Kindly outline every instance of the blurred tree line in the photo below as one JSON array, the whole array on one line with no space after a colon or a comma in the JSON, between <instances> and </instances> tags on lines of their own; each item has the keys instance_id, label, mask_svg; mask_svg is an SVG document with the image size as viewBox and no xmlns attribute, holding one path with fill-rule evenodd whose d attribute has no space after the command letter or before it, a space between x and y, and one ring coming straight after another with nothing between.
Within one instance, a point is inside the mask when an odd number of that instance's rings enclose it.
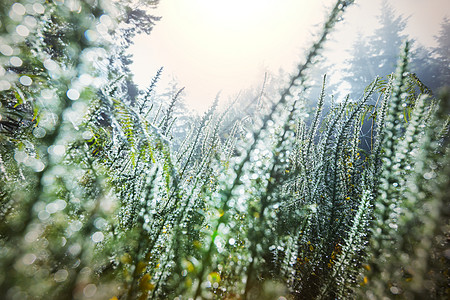
<instances>
[{"instance_id":1,"label":"blurred tree line","mask_svg":"<svg viewBox=\"0 0 450 300\"><path fill-rule=\"evenodd\" d=\"M347 61L346 75L343 79L351 84L351 94L356 95L366 87L377 76L386 76L394 72L397 56L397 50L405 39L408 38L404 31L407 25L407 20L402 16L397 15L393 8L384 0L378 18L380 27L377 28L371 36L357 38L350 52L352 57ZM435 93L442 87L450 84L449 52L450 46L450 22L448 18L444 18L439 35L435 37L438 46L428 48L416 42L415 49L411 54L411 64L412 70L423 83Z\"/></svg>"},{"instance_id":2,"label":"blurred tree line","mask_svg":"<svg viewBox=\"0 0 450 300\"><path fill-rule=\"evenodd\" d=\"M425 92L437 95L440 89L450 84L450 19L444 18L438 35L434 37L436 41L436 46L426 47L418 42L413 40L404 32L407 26L408 19L398 14L387 1L383 1L379 12L377 16L378 26L371 35L365 36L360 33L352 46L348 51L348 58L339 65L332 61L321 58L308 70L308 84L302 94L305 108L312 118L316 109L316 103L322 88L322 78L325 73L330 79L325 88L326 94L331 96L324 102L324 110L330 109L335 99L343 98L345 93L349 94L351 101L356 101L363 96L363 92L373 81L378 75L383 82L387 82L389 76L395 72L398 55L398 50L406 39L410 40L413 48L410 54L411 65L410 78L412 88L418 93ZM258 87L239 92L239 109L235 109L235 118L241 118L247 122L253 116L261 112L261 108L270 104L271 99L275 99L278 91L276 87L282 86L283 78L286 78L286 73L282 69L278 73L266 72L261 84ZM372 137L374 115L369 110L362 125L361 147L367 152L371 151L370 141ZM378 90L372 96L367 103L375 107L382 91ZM328 53L332 54L332 49L325 49Z\"/></svg>"}]
</instances>

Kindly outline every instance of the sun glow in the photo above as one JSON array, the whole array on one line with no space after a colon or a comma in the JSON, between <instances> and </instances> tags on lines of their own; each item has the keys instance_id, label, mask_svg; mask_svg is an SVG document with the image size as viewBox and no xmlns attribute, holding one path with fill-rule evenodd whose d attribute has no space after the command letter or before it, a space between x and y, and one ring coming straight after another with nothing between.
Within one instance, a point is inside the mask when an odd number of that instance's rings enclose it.
<instances>
[{"instance_id":1,"label":"sun glow","mask_svg":"<svg viewBox=\"0 0 450 300\"><path fill-rule=\"evenodd\" d=\"M216 0L197 0L192 2L196 10L200 11L204 11L206 16L212 20L216 21L211 23L219 23L223 22L234 25L241 26L255 19L262 17L262 14L269 13L272 1L273 0L249 0L245 1L239 0L230 0L226 1Z\"/></svg>"},{"instance_id":2,"label":"sun glow","mask_svg":"<svg viewBox=\"0 0 450 300\"><path fill-rule=\"evenodd\" d=\"M265 70L277 71L280 67L287 69L297 63L295 58L301 55L301 47L310 38L311 24L319 24L324 18L324 2L292 0L230 0L226 1L214 0L173 0L171 1L161 1L156 14L164 17L156 25L151 35L137 39L133 52L137 61L143 57L153 65L145 69L146 79L144 84L141 74L143 69L141 63L134 70L139 84L144 85L150 82L151 77L162 64L169 73L174 75L182 86L186 86L189 106L197 110L205 110L220 89L225 95L229 95L263 80Z\"/></svg>"},{"instance_id":3,"label":"sun glow","mask_svg":"<svg viewBox=\"0 0 450 300\"><path fill-rule=\"evenodd\" d=\"M311 34L318 31L317 25L321 25L335 0L310 1L305 0L165 0L160 2L153 15L162 16L162 20L157 23L150 36L141 36L135 39L135 45L131 50L135 62L132 68L137 83L145 89L158 69L163 65L165 81L160 82L159 87L167 87L171 78L175 77L180 86L186 86L186 101L189 107L198 111L205 111L213 100L217 92L222 91L222 99L234 94L252 85L261 85L265 71L275 73L281 68L288 72L293 70L302 59L305 47L310 46ZM358 32L368 35L376 24L375 16L378 11L381 0L362 3L349 9L344 19L345 29L339 36L339 43L335 44L332 53L340 61L346 54ZM399 0L392 4L402 13L420 16L428 11L430 16L440 10L440 15L428 19L421 17L411 18L412 34L423 31L425 27L437 34L439 23L449 7L445 9L444 0L433 0L431 7L418 2L414 5L408 0ZM427 38L426 42L432 43L432 34L422 34L422 39Z\"/></svg>"}]
</instances>

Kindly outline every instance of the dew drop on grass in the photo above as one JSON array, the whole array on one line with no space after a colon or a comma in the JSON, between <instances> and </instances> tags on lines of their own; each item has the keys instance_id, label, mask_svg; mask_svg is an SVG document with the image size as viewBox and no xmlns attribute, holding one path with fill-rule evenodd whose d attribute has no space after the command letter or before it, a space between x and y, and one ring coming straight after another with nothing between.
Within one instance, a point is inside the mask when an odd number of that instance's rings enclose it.
<instances>
[{"instance_id":1,"label":"dew drop on grass","mask_svg":"<svg viewBox=\"0 0 450 300\"><path fill-rule=\"evenodd\" d=\"M24 23L31 28L33 28L37 25L37 21L34 17L30 16L26 16L24 19Z\"/></svg>"},{"instance_id":2,"label":"dew drop on grass","mask_svg":"<svg viewBox=\"0 0 450 300\"><path fill-rule=\"evenodd\" d=\"M93 234L91 238L93 242L97 243L102 242L104 238L104 234L102 232L98 231Z\"/></svg>"},{"instance_id":3,"label":"dew drop on grass","mask_svg":"<svg viewBox=\"0 0 450 300\"><path fill-rule=\"evenodd\" d=\"M14 154L14 159L19 163L25 162L23 161L29 156L23 151L16 151L15 156Z\"/></svg>"},{"instance_id":4,"label":"dew drop on grass","mask_svg":"<svg viewBox=\"0 0 450 300\"><path fill-rule=\"evenodd\" d=\"M47 70L51 71L55 71L58 67L58 66L56 62L50 59L46 59L43 64L44 64L44 66Z\"/></svg>"},{"instance_id":5,"label":"dew drop on grass","mask_svg":"<svg viewBox=\"0 0 450 300\"><path fill-rule=\"evenodd\" d=\"M83 294L87 297L89 298L94 296L96 294L97 290L97 288L95 284L88 284L83 290Z\"/></svg>"},{"instance_id":6,"label":"dew drop on grass","mask_svg":"<svg viewBox=\"0 0 450 300\"><path fill-rule=\"evenodd\" d=\"M63 156L65 154L66 150L65 146L63 145L55 145L52 150L52 153L57 156Z\"/></svg>"},{"instance_id":7,"label":"dew drop on grass","mask_svg":"<svg viewBox=\"0 0 450 300\"><path fill-rule=\"evenodd\" d=\"M428 172L423 175L423 178L427 180L433 179L435 177L435 173L432 171L430 172Z\"/></svg>"},{"instance_id":8,"label":"dew drop on grass","mask_svg":"<svg viewBox=\"0 0 450 300\"><path fill-rule=\"evenodd\" d=\"M58 210L58 208L57 204L52 202L52 203L47 204L46 206L46 210L49 214L53 214L57 212Z\"/></svg>"},{"instance_id":9,"label":"dew drop on grass","mask_svg":"<svg viewBox=\"0 0 450 300\"><path fill-rule=\"evenodd\" d=\"M30 86L32 83L32 79L28 76L24 75L19 78L19 82L23 85L26 86Z\"/></svg>"},{"instance_id":10,"label":"dew drop on grass","mask_svg":"<svg viewBox=\"0 0 450 300\"><path fill-rule=\"evenodd\" d=\"M0 80L0 91L9 90L11 87L11 83L10 85L9 81L5 80Z\"/></svg>"},{"instance_id":11,"label":"dew drop on grass","mask_svg":"<svg viewBox=\"0 0 450 300\"><path fill-rule=\"evenodd\" d=\"M25 7L20 3L16 3L12 5L11 9L15 14L20 15L24 15L26 11Z\"/></svg>"},{"instance_id":12,"label":"dew drop on grass","mask_svg":"<svg viewBox=\"0 0 450 300\"><path fill-rule=\"evenodd\" d=\"M19 57L15 56L14 56L10 58L10 64L15 67L19 67L22 66L22 61Z\"/></svg>"},{"instance_id":13,"label":"dew drop on grass","mask_svg":"<svg viewBox=\"0 0 450 300\"><path fill-rule=\"evenodd\" d=\"M106 220L103 218L100 217L98 218L94 221L94 225L97 229L102 230L106 228L107 224Z\"/></svg>"},{"instance_id":14,"label":"dew drop on grass","mask_svg":"<svg viewBox=\"0 0 450 300\"><path fill-rule=\"evenodd\" d=\"M69 99L74 101L79 99L80 95L79 91L75 89L69 89L66 94Z\"/></svg>"},{"instance_id":15,"label":"dew drop on grass","mask_svg":"<svg viewBox=\"0 0 450 300\"><path fill-rule=\"evenodd\" d=\"M81 246L77 243L76 243L72 245L68 248L69 253L74 256L78 255L79 254L81 250Z\"/></svg>"},{"instance_id":16,"label":"dew drop on grass","mask_svg":"<svg viewBox=\"0 0 450 300\"><path fill-rule=\"evenodd\" d=\"M30 32L28 28L24 25L18 25L16 28L16 30L17 34L18 34L23 37L27 37L28 36Z\"/></svg>"},{"instance_id":17,"label":"dew drop on grass","mask_svg":"<svg viewBox=\"0 0 450 300\"><path fill-rule=\"evenodd\" d=\"M9 56L13 55L14 51L12 47L8 45L4 44L2 45L0 45L0 53L1 53L6 56Z\"/></svg>"},{"instance_id":18,"label":"dew drop on grass","mask_svg":"<svg viewBox=\"0 0 450 300\"><path fill-rule=\"evenodd\" d=\"M33 135L37 138L41 138L45 137L46 133L46 130L44 128L40 127L36 127L33 131Z\"/></svg>"},{"instance_id":19,"label":"dew drop on grass","mask_svg":"<svg viewBox=\"0 0 450 300\"><path fill-rule=\"evenodd\" d=\"M69 274L67 270L63 269L59 269L54 275L54 280L57 282L63 282L67 279Z\"/></svg>"},{"instance_id":20,"label":"dew drop on grass","mask_svg":"<svg viewBox=\"0 0 450 300\"><path fill-rule=\"evenodd\" d=\"M48 219L50 216L50 215L47 211L43 210L38 213L38 218L43 221Z\"/></svg>"},{"instance_id":21,"label":"dew drop on grass","mask_svg":"<svg viewBox=\"0 0 450 300\"><path fill-rule=\"evenodd\" d=\"M43 5L39 3L34 3L33 5L33 9L35 13L39 14L43 14L45 11L45 9Z\"/></svg>"},{"instance_id":22,"label":"dew drop on grass","mask_svg":"<svg viewBox=\"0 0 450 300\"><path fill-rule=\"evenodd\" d=\"M31 253L26 254L22 259L22 261L25 265L29 265L33 264L37 257L35 257L37 256Z\"/></svg>"}]
</instances>

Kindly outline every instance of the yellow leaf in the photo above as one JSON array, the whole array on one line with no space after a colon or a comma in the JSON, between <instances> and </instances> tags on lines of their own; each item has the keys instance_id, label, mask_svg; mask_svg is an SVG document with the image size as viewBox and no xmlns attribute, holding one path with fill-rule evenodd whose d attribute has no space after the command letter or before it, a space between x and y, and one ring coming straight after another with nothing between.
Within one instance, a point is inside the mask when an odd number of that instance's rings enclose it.
<instances>
[{"instance_id":1,"label":"yellow leaf","mask_svg":"<svg viewBox=\"0 0 450 300\"><path fill-rule=\"evenodd\" d=\"M120 259L120 261L124 264L131 264L132 260L132 258L130 254L129 253L125 253Z\"/></svg>"},{"instance_id":2,"label":"yellow leaf","mask_svg":"<svg viewBox=\"0 0 450 300\"><path fill-rule=\"evenodd\" d=\"M213 283L217 282L218 284L221 280L221 278L219 273L217 272L211 272L208 276L208 280Z\"/></svg>"},{"instance_id":3,"label":"yellow leaf","mask_svg":"<svg viewBox=\"0 0 450 300\"><path fill-rule=\"evenodd\" d=\"M142 277L139 286L140 284L141 291L146 292L154 289L155 286L150 282L151 278L151 275L147 273Z\"/></svg>"},{"instance_id":4,"label":"yellow leaf","mask_svg":"<svg viewBox=\"0 0 450 300\"><path fill-rule=\"evenodd\" d=\"M146 264L144 262L140 261L140 263L139 261L136 267L137 268L136 270L138 274L140 274L144 272L146 267Z\"/></svg>"}]
</instances>

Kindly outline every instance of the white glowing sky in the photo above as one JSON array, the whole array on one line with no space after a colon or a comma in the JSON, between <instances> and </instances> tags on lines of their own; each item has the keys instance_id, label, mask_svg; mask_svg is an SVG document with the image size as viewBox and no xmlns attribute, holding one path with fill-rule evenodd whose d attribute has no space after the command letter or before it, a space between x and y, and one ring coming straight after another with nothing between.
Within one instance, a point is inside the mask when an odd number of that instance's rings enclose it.
<instances>
[{"instance_id":1,"label":"white glowing sky","mask_svg":"<svg viewBox=\"0 0 450 300\"><path fill-rule=\"evenodd\" d=\"M165 69L163 79L159 85L163 88L173 77L186 89L185 99L189 108L199 111L207 109L218 91L222 90L222 98L262 81L265 70L276 72L281 68L290 71L302 58L302 49L311 44L311 34L316 32L333 4L335 0L313 1L309 0L161 0L157 8L151 14L163 17L155 26L150 36L139 36L131 50L134 56L134 63L132 67L136 83L142 87L147 86L156 72L162 65ZM407 32L423 44L432 45L434 41L433 36L438 34L443 15L450 16L450 2L446 0L391 0L389 2L399 14L409 18ZM356 33L370 34L376 25L375 17L379 12L381 0L361 0L357 6L352 6L345 15L345 22L340 23L329 45L334 47L332 54L337 61L345 55L345 50L352 45Z\"/></svg>"}]
</instances>

